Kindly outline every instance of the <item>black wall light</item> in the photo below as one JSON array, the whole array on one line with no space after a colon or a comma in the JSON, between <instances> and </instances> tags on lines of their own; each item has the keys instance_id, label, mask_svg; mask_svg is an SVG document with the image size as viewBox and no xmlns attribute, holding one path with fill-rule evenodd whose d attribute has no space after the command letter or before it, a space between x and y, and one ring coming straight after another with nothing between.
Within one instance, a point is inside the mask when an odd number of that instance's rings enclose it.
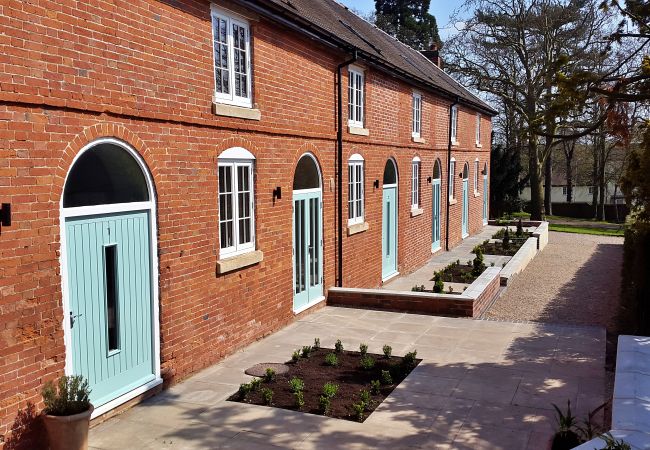
<instances>
[{"instance_id":1,"label":"black wall light","mask_svg":"<svg viewBox=\"0 0 650 450\"><path fill-rule=\"evenodd\" d=\"M2 203L0 210L0 233L1 231L1 227L4 226L11 226L11 204L7 203Z\"/></svg>"},{"instance_id":2,"label":"black wall light","mask_svg":"<svg viewBox=\"0 0 650 450\"><path fill-rule=\"evenodd\" d=\"M428 177L427 180L427 181L430 185L432 181L432 177Z\"/></svg>"},{"instance_id":3,"label":"black wall light","mask_svg":"<svg viewBox=\"0 0 650 450\"><path fill-rule=\"evenodd\" d=\"M375 188L379 188L379 181L377 178L375 181L374 179L373 185Z\"/></svg>"},{"instance_id":4,"label":"black wall light","mask_svg":"<svg viewBox=\"0 0 650 450\"><path fill-rule=\"evenodd\" d=\"M274 202L276 199L280 199L282 198L282 194L281 187L279 186L275 188L274 188L272 192Z\"/></svg>"}]
</instances>

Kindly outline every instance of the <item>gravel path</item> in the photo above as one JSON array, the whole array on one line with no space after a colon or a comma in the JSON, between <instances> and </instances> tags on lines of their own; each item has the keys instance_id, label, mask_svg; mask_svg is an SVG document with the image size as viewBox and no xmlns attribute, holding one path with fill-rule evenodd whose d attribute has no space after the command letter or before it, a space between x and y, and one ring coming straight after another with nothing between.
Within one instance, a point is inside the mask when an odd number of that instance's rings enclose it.
<instances>
[{"instance_id":1,"label":"gravel path","mask_svg":"<svg viewBox=\"0 0 650 450\"><path fill-rule=\"evenodd\" d=\"M517 320L588 325L601 325L612 331L614 325L612 320L616 313L619 300L623 246L623 238L616 237L550 232L548 246L532 260L526 269L513 280L506 290L485 315L486 318L505 320Z\"/></svg>"}]
</instances>

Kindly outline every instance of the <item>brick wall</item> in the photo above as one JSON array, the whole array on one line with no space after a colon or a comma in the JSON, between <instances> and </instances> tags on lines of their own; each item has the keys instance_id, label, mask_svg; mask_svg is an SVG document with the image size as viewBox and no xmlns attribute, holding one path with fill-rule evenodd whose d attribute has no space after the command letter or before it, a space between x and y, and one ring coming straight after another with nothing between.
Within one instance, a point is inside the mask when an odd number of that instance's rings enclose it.
<instances>
[{"instance_id":1,"label":"brick wall","mask_svg":"<svg viewBox=\"0 0 650 450\"><path fill-rule=\"evenodd\" d=\"M31 447L27 437L16 439L40 405L40 386L64 371L65 355L61 286L59 204L66 174L79 149L98 137L114 137L129 143L143 158L153 176L157 197L161 349L163 375L170 384L296 319L292 311L292 177L299 156L308 151L317 156L323 175L324 275L326 288L335 284L335 66L347 58L249 13L252 25L254 100L262 115L260 122L212 115L211 28L207 1L34 1L7 0L0 7L0 199L13 205L13 225L2 229L0 240L0 434L13 446ZM373 179L382 179L386 158L394 157L399 170L399 271L408 272L431 257L431 187L426 181L437 157L442 162L443 240L447 173L446 152L448 103L423 92L423 145L411 142L411 87L369 68L367 72L367 111L369 136L345 135L345 154L361 153L366 160L366 215L370 228L366 232L344 238L344 285L372 287L381 283L381 192L372 188ZM219 258L216 161L220 152L235 145L245 147L256 156L255 191L257 249L264 251L264 262L217 277L215 267ZM459 169L463 160L489 161L489 118L484 119L482 150L473 145L475 113L461 109L459 124L461 145L453 150ZM410 218L410 163L415 154L422 159L421 195L424 214ZM481 199L470 194L470 232L481 228ZM460 242L460 206L451 205L450 245ZM284 198L273 203L272 189L281 185ZM301 68L289 74L287 67Z\"/></svg>"}]
</instances>

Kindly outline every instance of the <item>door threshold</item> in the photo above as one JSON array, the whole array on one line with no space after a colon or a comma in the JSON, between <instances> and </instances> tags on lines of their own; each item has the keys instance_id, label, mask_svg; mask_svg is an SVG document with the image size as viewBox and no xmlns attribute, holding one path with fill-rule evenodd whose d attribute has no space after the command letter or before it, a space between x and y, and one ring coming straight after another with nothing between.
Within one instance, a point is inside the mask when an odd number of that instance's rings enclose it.
<instances>
[{"instance_id":1,"label":"door threshold","mask_svg":"<svg viewBox=\"0 0 650 450\"><path fill-rule=\"evenodd\" d=\"M384 282L391 280L393 278L397 277L400 273L397 271L392 274L387 276L388 277L382 278L382 283L386 283Z\"/></svg>"},{"instance_id":2,"label":"door threshold","mask_svg":"<svg viewBox=\"0 0 650 450\"><path fill-rule=\"evenodd\" d=\"M468 235L470 234L463 234L462 237L462 239L464 239L470 236Z\"/></svg>"},{"instance_id":3,"label":"door threshold","mask_svg":"<svg viewBox=\"0 0 650 450\"><path fill-rule=\"evenodd\" d=\"M120 396L94 409L94 410L91 416L91 420L96 418L129 401L151 389L152 389L159 385L163 382L162 378L156 378Z\"/></svg>"},{"instance_id":4,"label":"door threshold","mask_svg":"<svg viewBox=\"0 0 650 450\"><path fill-rule=\"evenodd\" d=\"M301 307L293 310L294 315L296 315L320 303L325 300L325 297L326 296L322 295L318 297L313 301L304 306Z\"/></svg>"}]
</instances>

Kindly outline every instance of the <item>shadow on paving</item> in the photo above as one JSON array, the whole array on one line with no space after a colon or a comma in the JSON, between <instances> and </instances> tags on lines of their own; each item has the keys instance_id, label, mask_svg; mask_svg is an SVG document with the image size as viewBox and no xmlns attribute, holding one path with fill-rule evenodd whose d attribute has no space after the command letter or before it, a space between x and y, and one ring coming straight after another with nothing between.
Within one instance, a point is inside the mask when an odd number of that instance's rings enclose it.
<instances>
[{"instance_id":1,"label":"shadow on paving","mask_svg":"<svg viewBox=\"0 0 650 450\"><path fill-rule=\"evenodd\" d=\"M621 286L621 271L623 256L623 244L608 244L602 243L597 245L592 255L577 271L574 277L560 288L559 293L547 305L536 320L541 322L605 326L609 331L613 330L615 317L619 303ZM576 301L580 306L576 308Z\"/></svg>"},{"instance_id":2,"label":"shadow on paving","mask_svg":"<svg viewBox=\"0 0 650 450\"><path fill-rule=\"evenodd\" d=\"M568 399L579 418L602 403L604 391L603 344L601 331L591 327L558 327L551 325L533 325L533 335L514 338L501 356L474 356L463 361L439 363L423 354L424 360L393 392L363 424L273 408L217 400L212 407L188 403L180 396L166 392L126 413L114 432L119 432L126 421L136 420L140 439L149 434L151 448L243 448L247 449L280 447L301 449L414 448L449 444L446 448L467 449L545 449L554 429L552 402L564 408ZM158 415L171 414L163 408L172 404L179 417L165 427L155 426ZM489 332L485 332L486 340L492 339Z\"/></svg>"}]
</instances>

